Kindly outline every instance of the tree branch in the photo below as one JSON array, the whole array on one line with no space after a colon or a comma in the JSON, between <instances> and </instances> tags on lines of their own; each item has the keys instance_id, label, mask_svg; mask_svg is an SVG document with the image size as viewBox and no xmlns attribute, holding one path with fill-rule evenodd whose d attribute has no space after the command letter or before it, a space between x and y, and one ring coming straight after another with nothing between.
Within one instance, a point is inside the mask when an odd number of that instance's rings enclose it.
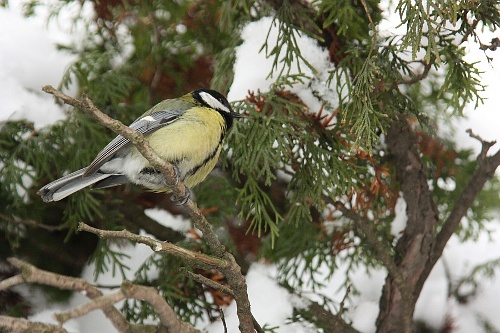
<instances>
[{"instance_id":1,"label":"tree branch","mask_svg":"<svg viewBox=\"0 0 500 333\"><path fill-rule=\"evenodd\" d=\"M401 293L397 283L391 276L387 276L380 302L380 311L377 320L377 332L392 333L408 333L412 331L412 326L414 307L420 291L418 284L427 277L426 264L430 258L434 242L434 228L438 222L437 210L427 183L427 176L417 148L418 139L405 118L401 117L393 121L388 131L386 141L396 172L396 178L400 183L403 196L407 204L407 224L402 236L398 241L395 248L395 263L402 274L404 283L410 292L406 294Z\"/></svg>"},{"instance_id":2,"label":"tree branch","mask_svg":"<svg viewBox=\"0 0 500 333\"><path fill-rule=\"evenodd\" d=\"M196 274L188 270L184 267L181 267L179 270L180 273L189 278L193 280L198 282L198 283L207 285L207 286L220 291L224 293L233 297L234 297L234 292L229 288L215 281L209 279L199 274Z\"/></svg>"},{"instance_id":3,"label":"tree branch","mask_svg":"<svg viewBox=\"0 0 500 333\"><path fill-rule=\"evenodd\" d=\"M346 333L360 333L360 332L347 323L340 317L340 311L338 315L335 315L329 311L325 310L325 308L317 302L311 301L307 308L323 326L329 328L324 331L327 333L335 333L339 332Z\"/></svg>"},{"instance_id":4,"label":"tree branch","mask_svg":"<svg viewBox=\"0 0 500 333\"><path fill-rule=\"evenodd\" d=\"M434 265L441 255L448 241L459 225L461 220L465 215L467 211L472 205L477 196L482 190L487 181L494 177L495 172L500 164L500 150L491 156L487 156L488 150L496 143L484 140L469 129L467 132L471 137L476 139L481 142L482 147L477 159L478 163L478 167L471 176L468 182L455 203L450 214L444 223L436 238L436 243L433 252L432 259L429 265Z\"/></svg>"},{"instance_id":5,"label":"tree branch","mask_svg":"<svg viewBox=\"0 0 500 333\"><path fill-rule=\"evenodd\" d=\"M0 315L0 331L4 332L3 329L7 330L5 332L28 333L38 332L42 333L46 332L55 333L68 333L65 329L57 325L52 324L48 323L34 322L21 318L17 318L6 316Z\"/></svg>"},{"instance_id":6,"label":"tree branch","mask_svg":"<svg viewBox=\"0 0 500 333\"><path fill-rule=\"evenodd\" d=\"M423 70L422 72L418 74L414 74L411 78L407 79L405 79L395 82L396 85L403 84L411 85L421 81L425 79L427 77L434 62L434 57L431 57L431 61L427 62L426 62L422 60L420 61L423 65Z\"/></svg>"},{"instance_id":7,"label":"tree branch","mask_svg":"<svg viewBox=\"0 0 500 333\"><path fill-rule=\"evenodd\" d=\"M28 219L26 220L17 220L6 215L2 213L0 213L0 218L3 219L9 223L14 224L21 224L37 228L40 228L49 231L58 231L63 230L67 228L64 224L62 225L53 226L44 224L33 220Z\"/></svg>"},{"instance_id":8,"label":"tree branch","mask_svg":"<svg viewBox=\"0 0 500 333\"><path fill-rule=\"evenodd\" d=\"M187 323L181 321L173 310L155 288L137 285L132 284L130 281L124 281L121 287L121 291L125 294L127 298L132 298L145 301L152 305L159 315L160 321L167 329L167 332L183 332L194 333L199 331Z\"/></svg>"},{"instance_id":9,"label":"tree branch","mask_svg":"<svg viewBox=\"0 0 500 333\"><path fill-rule=\"evenodd\" d=\"M124 281L118 291L95 299L83 305L76 307L69 311L53 315L61 324L67 321L84 315L94 310L107 306L112 305L122 300L131 298L148 302L153 308L159 316L161 325L165 327L167 332L186 333L199 333L199 331L189 324L182 322L173 310L155 288L138 285L136 285L129 281Z\"/></svg>"},{"instance_id":10,"label":"tree branch","mask_svg":"<svg viewBox=\"0 0 500 333\"><path fill-rule=\"evenodd\" d=\"M132 233L127 230L115 231L104 230L92 227L82 222L78 223L78 231L84 231L92 233L104 239L116 239L114 238L126 239L138 243L144 244L150 247L154 252L163 252L171 254L196 265L200 266L200 262L206 266L212 268L221 269L227 266L227 262L218 258L217 258L200 253L191 251L170 243L156 240L150 237L142 236Z\"/></svg>"},{"instance_id":11,"label":"tree branch","mask_svg":"<svg viewBox=\"0 0 500 333\"><path fill-rule=\"evenodd\" d=\"M102 292L81 278L70 277L42 270L28 263L16 258L8 258L7 261L17 268L21 270L21 274L23 278L22 282L37 283L52 286L61 289L77 291L91 299L94 299L102 296ZM119 332L131 332L131 326L114 306L106 306L101 309L105 315ZM10 286L14 285L11 282Z\"/></svg>"},{"instance_id":12,"label":"tree branch","mask_svg":"<svg viewBox=\"0 0 500 333\"><path fill-rule=\"evenodd\" d=\"M21 274L10 277L4 280L0 281L0 291L9 289L10 288L17 285L24 283L24 278Z\"/></svg>"},{"instance_id":13,"label":"tree branch","mask_svg":"<svg viewBox=\"0 0 500 333\"><path fill-rule=\"evenodd\" d=\"M48 285L63 289L78 291L91 299L89 302L65 312L53 314L55 318L61 325L69 320L80 317L94 310L101 309L120 332L143 332L150 331L153 326L149 325L130 325L123 316L113 305L121 300L132 298L149 302L159 316L161 324L168 332L189 333L200 333L193 326L180 320L173 310L155 288L135 285L128 281L124 281L118 291L105 296L96 288L83 279L66 276L45 271L25 262L15 258L8 258L10 263L21 270L21 274L6 280L0 285L0 290L4 290L10 287L27 282ZM42 323L31 323L27 321L20 321L15 318L5 317L9 319L4 322L0 320L0 328L5 327L16 332L67 332L59 326ZM60 329L54 331L53 326Z\"/></svg>"},{"instance_id":14,"label":"tree branch","mask_svg":"<svg viewBox=\"0 0 500 333\"><path fill-rule=\"evenodd\" d=\"M83 316L92 311L100 309L106 306L111 306L116 303L127 298L121 291L117 291L119 292L112 293L95 298L91 300L91 301L76 307L68 311L54 314L53 316L61 325L69 320L77 318Z\"/></svg>"},{"instance_id":15,"label":"tree branch","mask_svg":"<svg viewBox=\"0 0 500 333\"><path fill-rule=\"evenodd\" d=\"M364 218L348 208L342 203L337 201L333 203L338 210L342 212L343 215L353 221L355 226L358 231L358 235L371 246L373 247L377 259L379 259L398 285L402 293L406 293L406 287L401 273L396 265L392 256L391 255L391 249L383 244L379 239L373 227L372 222Z\"/></svg>"},{"instance_id":16,"label":"tree branch","mask_svg":"<svg viewBox=\"0 0 500 333\"><path fill-rule=\"evenodd\" d=\"M254 333L253 318L250 307L245 279L241 272L241 268L236 262L235 258L229 253L225 251L225 247L221 244L211 226L192 200L187 200L184 206L193 220L194 225L203 232L203 237L211 251L215 256L226 261L228 263L226 267L220 269L233 289L235 296L234 298L237 305L237 312L240 324L240 331L244 333ZM182 182L175 183L175 171L172 165L158 156L150 146L147 140L139 133L122 124L122 123L109 117L96 108L90 99L83 95L81 100L75 99L57 90L51 86L44 86L42 90L59 98L65 103L73 106L90 115L102 125L108 128L129 140L150 163L156 169L163 173L167 180L172 186L173 194L178 197L184 197L187 189Z\"/></svg>"}]
</instances>

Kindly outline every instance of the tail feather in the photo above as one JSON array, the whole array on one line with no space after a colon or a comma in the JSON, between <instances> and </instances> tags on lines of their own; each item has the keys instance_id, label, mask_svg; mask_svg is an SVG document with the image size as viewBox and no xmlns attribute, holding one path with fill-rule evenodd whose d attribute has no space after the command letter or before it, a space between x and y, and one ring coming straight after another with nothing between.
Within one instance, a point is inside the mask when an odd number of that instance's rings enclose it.
<instances>
[{"instance_id":1,"label":"tail feather","mask_svg":"<svg viewBox=\"0 0 500 333\"><path fill-rule=\"evenodd\" d=\"M83 177L83 174L87 168L83 168L54 181L41 188L37 193L37 194L41 196L44 202L58 201L72 194L73 193L102 180L113 175L114 174L107 174L97 173L87 177Z\"/></svg>"}]
</instances>

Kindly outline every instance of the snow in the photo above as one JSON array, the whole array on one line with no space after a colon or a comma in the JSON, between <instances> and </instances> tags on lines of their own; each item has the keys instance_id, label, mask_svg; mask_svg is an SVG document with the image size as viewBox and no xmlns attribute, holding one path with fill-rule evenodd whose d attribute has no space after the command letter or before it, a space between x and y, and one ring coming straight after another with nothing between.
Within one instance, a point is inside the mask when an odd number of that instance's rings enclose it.
<instances>
[{"instance_id":1,"label":"snow","mask_svg":"<svg viewBox=\"0 0 500 333\"><path fill-rule=\"evenodd\" d=\"M57 86L65 70L75 58L56 49L55 42L81 42L84 37L78 27L71 34L67 34L68 23L63 19L75 15L79 8L72 7L60 16L59 20L46 24L44 15L27 18L22 17L20 0L10 0L8 8L0 8L0 31L9 32L0 34L0 120L28 118L39 128L63 118L65 113L48 95L41 92L41 86L47 84ZM481 332L478 314L489 320L500 330L500 319L497 315L500 296L500 278L481 280L476 295L464 304L459 304L448 299L448 282L445 265L453 282L467 275L475 265L500 257L500 246L483 235L477 242L468 241L462 244L454 235L445 250L444 259L437 263L424 287L416 307L415 318L423 320L430 326L438 328L448 315L452 317L456 333ZM280 326L277 332L307 333L315 331L305 324L289 323L287 319L291 316L293 306L307 306L307 301L289 293L276 282L277 271L275 266L263 263L254 263L247 274L248 290L253 312L261 325ZM270 27L269 41L277 39L277 29L269 17L246 25L242 33L243 43L236 49L235 79L228 95L230 100L243 99L249 91L266 91L273 82L273 78L266 78L272 66L272 59L267 59L264 51L260 51ZM488 85L485 104L476 109L471 106L464 111L468 119L456 121L457 130L455 135L461 147L471 147L479 151L479 144L465 133L465 129L470 128L485 139L494 140L500 139L498 106L500 102L500 94L496 94L500 83L500 60L496 53L491 64L485 61L485 56L476 43L470 41L465 44L469 62L480 61L479 67L484 71L481 82ZM369 275L362 267L348 271L353 285L360 293L348 298L346 318L353 321L353 326L362 332L373 332L378 311L378 303L386 274L384 270L372 270ZM305 58L312 64L316 71L307 70L309 78L289 88L302 98L312 111L319 110L320 103L311 93L310 84L320 95L335 96L334 92L321 84L332 67L326 51L319 48L314 41L305 36L299 36L298 42ZM116 332L100 311L96 311L66 325L71 332ZM133 246L123 244L116 248L130 256L126 263L130 268L125 277L130 279L143 261L154 252L149 247L142 245ZM347 263L339 263L339 269L318 291L340 303L345 293L345 289L339 288L347 272ZM162 210L148 209L145 214L179 231L184 231L191 225L182 218L175 218ZM406 223L404 199L399 199L396 207L397 215L390 231L397 237ZM224 310L229 332L236 332L238 324L234 303ZM109 274L100 275L98 283L109 285L120 285L122 277ZM202 322L198 327L209 333L222 332L222 324ZM32 319L53 322L50 314L63 309L54 308L36 314ZM498 219L490 224L492 240L500 239L500 225ZM394 31L397 15L391 15L381 28ZM93 269L92 264L84 270L82 278L93 282ZM86 298L82 295L75 295L69 306L81 304ZM484 32L483 42L487 42L495 35ZM305 290L304 295L318 301ZM320 270L319 276L325 272Z\"/></svg>"},{"instance_id":2,"label":"snow","mask_svg":"<svg viewBox=\"0 0 500 333\"><path fill-rule=\"evenodd\" d=\"M395 217L392 223L391 224L391 235L395 237L395 239L399 239L402 234L402 233L406 226L407 221L406 208L406 203L402 196L402 194L400 194L400 196L397 201L396 203L395 210Z\"/></svg>"},{"instance_id":3,"label":"snow","mask_svg":"<svg viewBox=\"0 0 500 333\"><path fill-rule=\"evenodd\" d=\"M179 232L185 232L192 228L191 222L185 218L179 215L175 216L168 212L162 209L155 208L145 209L145 214L152 219L156 220L156 221L164 226L172 229Z\"/></svg>"},{"instance_id":4,"label":"snow","mask_svg":"<svg viewBox=\"0 0 500 333\"><path fill-rule=\"evenodd\" d=\"M55 44L62 35L60 28L52 24L47 25L43 16L37 16L30 18L23 17L20 2L12 1L6 9L0 7L0 31L9 32L0 34L0 80L2 89L0 89L0 120L15 120L25 118L35 123L37 128L50 124L65 117L60 107L55 104L53 98L49 95L41 92L41 86L48 84L57 86L60 82L65 70L74 58L68 54L58 51Z\"/></svg>"},{"instance_id":5,"label":"snow","mask_svg":"<svg viewBox=\"0 0 500 333\"><path fill-rule=\"evenodd\" d=\"M278 67L274 69L273 76L267 77L273 68L274 56L268 58L267 55L276 43L279 31L277 23L270 17L264 17L258 21L250 23L243 28L241 35L243 42L236 50L236 60L234 66L235 73L233 82L228 95L228 100L238 100L243 99L248 95L248 91L257 92L257 91L266 92L274 82L285 64L278 61ZM287 87L291 92L296 93L312 112L318 112L323 104L312 94L313 90L318 96L323 96L332 102L331 108L338 106L339 99L335 89L327 87L324 83L335 66L329 60L329 51L319 47L316 41L306 36L297 36L297 44L303 57L315 70L310 69L302 59L293 59L289 74L293 75L300 73L299 68L306 76L302 83L298 82L291 87ZM270 46L267 53L265 49L260 49L267 41ZM335 78L330 87L335 87ZM278 59L282 58L283 54L279 54Z\"/></svg>"}]
</instances>

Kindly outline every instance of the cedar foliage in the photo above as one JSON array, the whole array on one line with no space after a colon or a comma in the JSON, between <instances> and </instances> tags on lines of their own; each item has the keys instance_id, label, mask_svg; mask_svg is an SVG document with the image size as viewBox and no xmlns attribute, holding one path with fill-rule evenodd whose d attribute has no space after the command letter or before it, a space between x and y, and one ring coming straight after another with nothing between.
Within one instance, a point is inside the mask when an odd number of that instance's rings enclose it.
<instances>
[{"instance_id":1,"label":"cedar foliage","mask_svg":"<svg viewBox=\"0 0 500 333\"><path fill-rule=\"evenodd\" d=\"M83 45L60 45L63 49L78 56L60 83L62 88L75 84L109 115L127 124L156 102L208 85L226 94L232 83L236 48L241 42L238 33L245 24L270 15L281 30L278 45L262 44L262 50L274 61L270 76L275 80L268 92L250 91L246 99L233 102L234 108L248 117L236 124L228 140L221 167L193 192L210 221L221 228L221 235L244 269L257 257L277 263L281 282L296 292L320 286L323 278L314 273L322 265L332 274L341 260L352 266L379 267L372 247L360 241L351 221L341 215L331 203L340 201L375 226L378 239L394 253L396 241L389 231L400 189L391 160L381 138L394 120L404 117L413 125L441 220L446 217L477 163L471 151L458 150L450 140L436 136L437 120L452 116L461 117L466 104L481 105L483 87L478 69L464 60L465 52L458 41L476 38L477 25L496 30L500 22L499 1L427 1L425 5L418 1L401 0L395 9L408 30L404 36L382 36L376 31L383 14L378 0L307 1L287 0L177 1L100 0L92 2L96 14L86 26L93 36ZM160 194L147 193L131 185L100 191L81 191L61 202L44 205L35 194L37 188L62 175L86 165L114 135L75 110L69 110L67 119L37 132L27 121L5 122L0 129L0 204L1 258L20 254L44 269L77 276L87 259L97 263L96 275L109 270L124 275L123 255L106 242L73 231L81 220L104 229L144 229L161 239L178 242L191 249L206 251L202 238L186 239L143 215L144 208L162 207L176 214L182 213ZM178 273L178 268L187 265L174 258L153 254L136 273L136 282L157 287L184 320L194 322L205 313L214 319L219 316L217 308L231 300L204 288ZM297 39L304 35L315 39L320 46L328 50L335 67L324 84L341 99L337 106L323 96L316 96L324 107L313 111L290 90L296 82L311 79L288 71L296 59L315 72L297 45ZM456 231L462 239L475 238L486 229L499 187L497 180L492 180L468 213L466 222ZM141 302L126 302L123 309L130 321L141 322L155 313ZM292 320L314 322L319 329L325 326L313 315L298 308ZM61 228L56 231L41 230L22 222L30 220ZM197 272L222 283L225 278L213 271ZM463 281L475 280L484 270L479 266ZM331 309L339 307L325 297L323 307ZM33 14L37 1L26 6L26 14ZM486 273L491 275L498 262L491 262ZM58 252L48 267L44 258ZM155 280L147 272L158 272ZM343 284L350 285L348 273ZM34 234L39 241L29 243ZM72 261L63 254L71 253Z\"/></svg>"}]
</instances>

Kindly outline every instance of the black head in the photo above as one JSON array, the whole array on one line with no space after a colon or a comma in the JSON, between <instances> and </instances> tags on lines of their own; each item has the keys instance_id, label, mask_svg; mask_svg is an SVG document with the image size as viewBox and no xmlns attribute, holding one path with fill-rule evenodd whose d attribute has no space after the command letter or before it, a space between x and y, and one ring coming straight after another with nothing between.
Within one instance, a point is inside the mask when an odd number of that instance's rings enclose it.
<instances>
[{"instance_id":1,"label":"black head","mask_svg":"<svg viewBox=\"0 0 500 333\"><path fill-rule=\"evenodd\" d=\"M226 121L228 128L232 125L232 118L239 118L243 117L239 114L234 112L231 107L225 96L216 91L208 89L198 89L200 90L193 91L192 95L194 99L205 106L216 110L223 116Z\"/></svg>"}]
</instances>

